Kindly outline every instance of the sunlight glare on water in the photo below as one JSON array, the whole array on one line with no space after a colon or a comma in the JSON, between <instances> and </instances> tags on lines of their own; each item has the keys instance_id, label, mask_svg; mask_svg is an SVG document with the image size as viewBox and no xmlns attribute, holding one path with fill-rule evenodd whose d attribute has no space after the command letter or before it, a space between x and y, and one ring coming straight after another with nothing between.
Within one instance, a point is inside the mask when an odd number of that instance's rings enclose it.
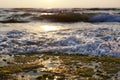
<instances>
[{"instance_id":1,"label":"sunlight glare on water","mask_svg":"<svg viewBox=\"0 0 120 80\"><path fill-rule=\"evenodd\" d=\"M46 25L41 26L39 27L44 31L55 31L60 30L60 27L58 26Z\"/></svg>"}]
</instances>

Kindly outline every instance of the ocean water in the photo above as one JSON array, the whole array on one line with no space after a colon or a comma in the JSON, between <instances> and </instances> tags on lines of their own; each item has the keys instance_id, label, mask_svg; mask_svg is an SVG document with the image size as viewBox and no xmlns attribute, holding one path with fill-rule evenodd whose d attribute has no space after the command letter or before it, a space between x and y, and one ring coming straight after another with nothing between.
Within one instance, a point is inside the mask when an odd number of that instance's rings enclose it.
<instances>
[{"instance_id":1,"label":"ocean water","mask_svg":"<svg viewBox=\"0 0 120 80\"><path fill-rule=\"evenodd\" d=\"M78 9L77 10L71 9L53 9L49 10L43 9L0 9L0 54L16 54L21 53L19 54L26 53L36 53L51 52L58 53L79 54L83 54L99 56L109 56L120 57L120 10L118 9L110 9L106 10L102 9L98 10ZM56 14L64 14L62 13L72 14L70 13L79 14L78 13L83 16L87 15L87 18L81 17L80 15L80 20L77 19L77 21L69 22L69 20L65 21L64 19L64 22L57 18L53 20L53 16L49 18L48 17L43 18L43 16L41 19L41 15L48 15L50 16ZM72 17L73 18L74 17L70 15L70 17ZM54 20L59 20L57 21Z\"/></svg>"}]
</instances>

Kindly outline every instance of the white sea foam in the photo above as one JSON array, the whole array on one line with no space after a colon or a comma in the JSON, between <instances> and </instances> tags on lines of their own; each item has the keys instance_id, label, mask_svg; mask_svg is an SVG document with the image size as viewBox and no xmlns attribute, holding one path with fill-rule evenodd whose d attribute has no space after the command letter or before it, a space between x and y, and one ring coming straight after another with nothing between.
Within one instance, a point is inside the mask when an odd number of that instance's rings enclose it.
<instances>
[{"instance_id":1,"label":"white sea foam","mask_svg":"<svg viewBox=\"0 0 120 80\"><path fill-rule=\"evenodd\" d=\"M28 23L8 23L4 24L0 23L0 54L8 54L27 53L31 53L36 52L40 53L45 52L66 53L72 54L86 54L90 55L101 56L105 55L110 56L120 57L120 17L119 10L117 10L117 12L113 10L111 11L107 10L109 11L104 10L104 12L99 10L99 12L92 11L92 12L85 10L85 13L83 10L83 14L94 13L94 15L90 16L90 22L105 22L103 23L83 23L85 22L70 23L46 22L41 20L40 18L40 12L34 12L34 10L30 12L30 14L25 10L21 11L19 10L5 9L7 10L1 9L0 10L0 20L5 20L3 19L14 15L18 17L18 16L22 18L22 20L28 20L32 22ZM48 27L50 28L46 31L41 29L44 27ZM48 30L60 28L54 31L48 31ZM36 17L40 19L40 20L36 21ZM29 19L34 19L32 20ZM56 28L55 28L54 27L56 26Z\"/></svg>"},{"instance_id":2,"label":"white sea foam","mask_svg":"<svg viewBox=\"0 0 120 80\"><path fill-rule=\"evenodd\" d=\"M108 14L102 13L104 14L97 14L91 17L90 16L90 21L95 22L120 22L120 15L118 14L110 14L106 13Z\"/></svg>"},{"instance_id":3,"label":"white sea foam","mask_svg":"<svg viewBox=\"0 0 120 80\"><path fill-rule=\"evenodd\" d=\"M0 38L0 53L2 54L9 53L7 54L14 53L25 53L40 52L38 53L45 52L67 53L72 54L70 53L77 54L75 53L82 54L86 54L90 55L101 56L105 55L110 56L120 57L120 31L119 29L115 29L115 30L111 28L93 28L95 29L91 29L81 30L77 29L65 31L56 31L48 32L40 33L42 32L36 33L29 32L23 31L13 30L4 35L1 35Z\"/></svg>"}]
</instances>

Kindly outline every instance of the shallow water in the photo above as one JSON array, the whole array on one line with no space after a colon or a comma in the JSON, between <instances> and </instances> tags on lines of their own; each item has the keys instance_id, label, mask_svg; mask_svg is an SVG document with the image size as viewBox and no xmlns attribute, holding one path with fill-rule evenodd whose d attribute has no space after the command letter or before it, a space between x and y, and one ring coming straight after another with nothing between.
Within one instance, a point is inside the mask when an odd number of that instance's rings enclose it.
<instances>
[{"instance_id":1,"label":"shallow water","mask_svg":"<svg viewBox=\"0 0 120 80\"><path fill-rule=\"evenodd\" d=\"M32 22L30 23L10 23L4 24L0 23L0 32L1 34L14 30L24 31L33 32L42 32L53 31L57 30L57 31L61 30L72 29L86 29L97 28L101 27L102 28L106 27L111 28L119 28L120 23L116 22L112 22L100 23L86 23L82 22L70 23L60 23L46 22Z\"/></svg>"},{"instance_id":2,"label":"shallow water","mask_svg":"<svg viewBox=\"0 0 120 80\"><path fill-rule=\"evenodd\" d=\"M28 23L0 23L0 54L8 54L25 53L40 52L38 53L44 52L69 53L69 54L74 53L86 54L90 55L101 56L105 55L110 56L120 57L120 22L108 22L90 23L83 22L65 23L56 22L44 21L32 21ZM18 13L16 12L11 12L8 14L22 14L24 13L19 11Z\"/></svg>"},{"instance_id":3,"label":"shallow water","mask_svg":"<svg viewBox=\"0 0 120 80\"><path fill-rule=\"evenodd\" d=\"M106 55L119 57L120 55L120 50L119 52L120 46L120 38L119 33L120 35L120 29L119 27L120 23L98 23L94 24L90 23L82 23L84 22L78 23L73 23L69 24L65 23L47 23L43 22L45 23L36 23L14 24L1 24L2 26L0 29L1 34L0 39L0 52L1 54L10 53L22 53L41 52L53 52L72 53L80 53L84 54L95 55L99 56ZM114 39L115 37L115 41ZM98 36L99 35L101 36Z\"/></svg>"}]
</instances>

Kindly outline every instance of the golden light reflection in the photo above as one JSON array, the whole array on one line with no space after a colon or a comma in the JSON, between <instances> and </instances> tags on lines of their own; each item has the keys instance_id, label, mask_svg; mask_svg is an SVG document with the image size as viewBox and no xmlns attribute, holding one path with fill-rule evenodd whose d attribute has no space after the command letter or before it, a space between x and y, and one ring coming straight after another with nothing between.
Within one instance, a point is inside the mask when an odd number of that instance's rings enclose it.
<instances>
[{"instance_id":1,"label":"golden light reflection","mask_svg":"<svg viewBox=\"0 0 120 80\"><path fill-rule=\"evenodd\" d=\"M45 31L55 31L61 29L57 26L45 25L40 27L42 28L41 29Z\"/></svg>"}]
</instances>

